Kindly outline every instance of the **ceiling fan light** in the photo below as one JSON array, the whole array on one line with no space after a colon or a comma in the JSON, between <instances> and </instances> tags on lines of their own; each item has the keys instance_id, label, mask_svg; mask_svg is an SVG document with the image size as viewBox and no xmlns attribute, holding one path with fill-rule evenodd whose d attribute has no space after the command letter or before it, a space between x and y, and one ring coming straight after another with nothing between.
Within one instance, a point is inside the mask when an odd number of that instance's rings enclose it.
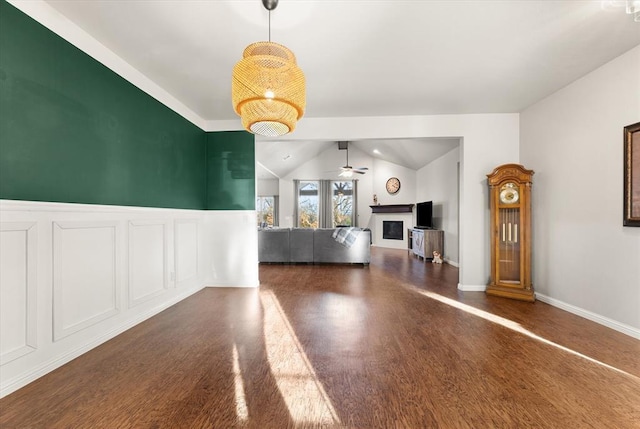
<instances>
[{"instance_id":1,"label":"ceiling fan light","mask_svg":"<svg viewBox=\"0 0 640 429\"><path fill-rule=\"evenodd\" d=\"M241 117L243 126L247 130L255 134L270 136L278 136L292 132L295 128L297 121L303 116L306 103L305 77L302 71L297 65L294 53L284 46L273 42L256 42L246 47L243 54L243 58L234 66L232 78L232 103L235 111Z\"/></svg>"}]
</instances>

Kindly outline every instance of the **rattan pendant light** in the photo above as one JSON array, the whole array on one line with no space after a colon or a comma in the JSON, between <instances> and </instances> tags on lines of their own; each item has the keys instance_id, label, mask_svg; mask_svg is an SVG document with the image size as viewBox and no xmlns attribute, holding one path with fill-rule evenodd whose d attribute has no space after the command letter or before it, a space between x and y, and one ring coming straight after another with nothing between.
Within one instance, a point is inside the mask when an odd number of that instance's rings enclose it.
<instances>
[{"instance_id":1,"label":"rattan pendant light","mask_svg":"<svg viewBox=\"0 0 640 429\"><path fill-rule=\"evenodd\" d=\"M232 78L232 101L234 109L241 118L243 126L246 130L258 135L271 136L279 136L292 132L295 128L297 121L303 116L306 102L305 78L302 70L298 67L293 52L284 46L271 42L270 27L270 12L278 5L278 0L262 0L263 5L269 12L269 41L253 43L245 48L242 59L234 66Z\"/></svg>"}]
</instances>

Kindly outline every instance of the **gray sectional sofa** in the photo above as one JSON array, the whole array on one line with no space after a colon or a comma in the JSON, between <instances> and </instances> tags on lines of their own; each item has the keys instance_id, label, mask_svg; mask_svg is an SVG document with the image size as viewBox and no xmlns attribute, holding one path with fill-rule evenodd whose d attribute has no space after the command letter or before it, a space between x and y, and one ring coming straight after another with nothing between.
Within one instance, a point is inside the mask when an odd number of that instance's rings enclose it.
<instances>
[{"instance_id":1,"label":"gray sectional sofa","mask_svg":"<svg viewBox=\"0 0 640 429\"><path fill-rule=\"evenodd\" d=\"M332 236L335 230L330 228L311 229L301 228L274 228L258 230L259 262L264 263L347 263L368 265L370 260L371 230L360 230L353 244L349 247L336 241Z\"/></svg>"}]
</instances>

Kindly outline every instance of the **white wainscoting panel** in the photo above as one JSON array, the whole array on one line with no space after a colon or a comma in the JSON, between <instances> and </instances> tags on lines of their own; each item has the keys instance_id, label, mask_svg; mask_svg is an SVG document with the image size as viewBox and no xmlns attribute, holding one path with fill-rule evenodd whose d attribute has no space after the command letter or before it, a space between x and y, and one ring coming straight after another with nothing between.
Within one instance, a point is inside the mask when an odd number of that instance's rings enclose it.
<instances>
[{"instance_id":1,"label":"white wainscoting panel","mask_svg":"<svg viewBox=\"0 0 640 429\"><path fill-rule=\"evenodd\" d=\"M53 233L53 285L54 293L53 297L54 341L58 340L114 315L119 312L119 288L117 244L117 222L54 222Z\"/></svg>"},{"instance_id":2,"label":"white wainscoting panel","mask_svg":"<svg viewBox=\"0 0 640 429\"><path fill-rule=\"evenodd\" d=\"M133 307L160 295L168 289L167 278L167 244L167 222L160 220L155 221L129 221L129 306Z\"/></svg>"},{"instance_id":3,"label":"white wainscoting panel","mask_svg":"<svg viewBox=\"0 0 640 429\"><path fill-rule=\"evenodd\" d=\"M175 230L174 234L175 240L175 275L176 285L180 287L198 278L198 219L180 219L175 221Z\"/></svg>"},{"instance_id":4,"label":"white wainscoting panel","mask_svg":"<svg viewBox=\"0 0 640 429\"><path fill-rule=\"evenodd\" d=\"M37 323L36 280L37 276L36 253L37 242L35 222L1 222L0 227L0 311L2 315L2 322L0 326L0 366L34 351L37 347Z\"/></svg>"},{"instance_id":5,"label":"white wainscoting panel","mask_svg":"<svg viewBox=\"0 0 640 429\"><path fill-rule=\"evenodd\" d=\"M204 270L207 276L208 286L245 287L259 287L258 266L258 247L257 240L258 234L255 211L219 211L207 211L204 226L205 231L203 235L207 241L210 252L205 259L206 263Z\"/></svg>"},{"instance_id":6,"label":"white wainscoting panel","mask_svg":"<svg viewBox=\"0 0 640 429\"><path fill-rule=\"evenodd\" d=\"M0 330L0 364L0 397L9 394L207 286L239 287L258 287L257 232L254 211L213 211L0 200Z\"/></svg>"}]
</instances>

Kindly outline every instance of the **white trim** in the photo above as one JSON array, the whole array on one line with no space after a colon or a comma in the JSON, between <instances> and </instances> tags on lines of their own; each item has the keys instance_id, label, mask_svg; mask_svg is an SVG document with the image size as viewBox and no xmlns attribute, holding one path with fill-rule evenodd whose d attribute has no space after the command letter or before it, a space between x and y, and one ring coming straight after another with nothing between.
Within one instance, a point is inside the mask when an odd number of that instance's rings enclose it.
<instances>
[{"instance_id":1,"label":"white trim","mask_svg":"<svg viewBox=\"0 0 640 429\"><path fill-rule=\"evenodd\" d=\"M468 292L485 292L486 290L486 285L464 285L460 283L458 283L458 290Z\"/></svg>"},{"instance_id":2,"label":"white trim","mask_svg":"<svg viewBox=\"0 0 640 429\"><path fill-rule=\"evenodd\" d=\"M25 320L24 345L16 349L0 354L0 366L26 355L37 350L38 345L37 336L37 250L38 241L37 240L37 222L0 222L0 232L5 232L17 231L25 233L25 241L26 251L24 255L26 266L25 279L26 287L24 291L26 296L25 303Z\"/></svg>"},{"instance_id":3,"label":"white trim","mask_svg":"<svg viewBox=\"0 0 640 429\"><path fill-rule=\"evenodd\" d=\"M0 202L0 211L36 211L59 212L70 212L113 213L130 212L147 213L151 211L156 211L165 214L166 212L191 214L194 213L205 213L209 211L202 209L192 209L170 208L154 207L132 206L107 205L61 202L48 202L21 200L8 200L2 199ZM225 212L233 212L233 210L228 210Z\"/></svg>"},{"instance_id":4,"label":"white trim","mask_svg":"<svg viewBox=\"0 0 640 429\"><path fill-rule=\"evenodd\" d=\"M457 268L459 268L459 263L456 261L455 261L448 259L444 259L444 262L448 264Z\"/></svg>"},{"instance_id":5,"label":"white trim","mask_svg":"<svg viewBox=\"0 0 640 429\"><path fill-rule=\"evenodd\" d=\"M249 284L239 284L231 282L218 282L217 281L215 285L207 285L204 287L215 288L225 287L242 288L258 288L260 287L260 283L261 282L257 281L255 283Z\"/></svg>"},{"instance_id":6,"label":"white trim","mask_svg":"<svg viewBox=\"0 0 640 429\"><path fill-rule=\"evenodd\" d=\"M52 310L53 318L53 341L56 342L70 335L85 329L100 322L117 315L121 313L120 302L120 282L119 275L120 267L119 263L120 257L119 253L120 245L119 239L121 233L119 223L115 221L99 221L93 222L85 221L77 222L63 221L65 222L56 221L52 222L53 240L53 306ZM66 327L63 321L64 309L63 301L65 283L64 279L65 275L61 268L63 264L63 254L65 250L63 243L63 230L96 230L108 230L111 246L110 253L111 261L107 261L110 265L112 278L111 287L112 302L110 307L81 321L76 322Z\"/></svg>"},{"instance_id":7,"label":"white trim","mask_svg":"<svg viewBox=\"0 0 640 429\"><path fill-rule=\"evenodd\" d=\"M205 121L203 129L207 132L213 132L232 131L245 130L242 126L241 119L237 118L238 119L222 120L209 120Z\"/></svg>"},{"instance_id":8,"label":"white trim","mask_svg":"<svg viewBox=\"0 0 640 429\"><path fill-rule=\"evenodd\" d=\"M640 329L624 324L589 311L550 297L536 292L536 298L542 302L561 309L584 318L602 325L637 339L640 339Z\"/></svg>"},{"instance_id":9,"label":"white trim","mask_svg":"<svg viewBox=\"0 0 640 429\"><path fill-rule=\"evenodd\" d=\"M188 291L185 293L174 297L171 300L151 309L147 312L139 315L134 319L130 320L116 328L108 332L94 340L53 359L47 361L35 368L3 383L0 389L0 398L1 398L19 389L87 352L133 327L151 317L159 313L203 289L201 286L200 288Z\"/></svg>"},{"instance_id":10,"label":"white trim","mask_svg":"<svg viewBox=\"0 0 640 429\"><path fill-rule=\"evenodd\" d=\"M172 281L174 282L173 287L181 287L191 281L197 281L200 275L199 250L198 236L201 226L198 219L179 218L174 220L174 258L172 276ZM180 262L180 257L182 253L180 242L181 233L180 230L179 225L194 225L196 230L195 245L195 274L189 277L181 278L182 270Z\"/></svg>"},{"instance_id":11,"label":"white trim","mask_svg":"<svg viewBox=\"0 0 640 429\"><path fill-rule=\"evenodd\" d=\"M128 273L127 286L127 307L131 308L162 295L169 290L168 274L169 270L168 247L169 243L168 234L168 220L159 220L155 221L151 220L130 220L128 223L128 246L127 269ZM134 237L136 227L146 227L149 226L158 226L162 227L162 280L159 288L145 295L137 297L134 296L136 264L135 255L135 251L136 243Z\"/></svg>"}]
</instances>

